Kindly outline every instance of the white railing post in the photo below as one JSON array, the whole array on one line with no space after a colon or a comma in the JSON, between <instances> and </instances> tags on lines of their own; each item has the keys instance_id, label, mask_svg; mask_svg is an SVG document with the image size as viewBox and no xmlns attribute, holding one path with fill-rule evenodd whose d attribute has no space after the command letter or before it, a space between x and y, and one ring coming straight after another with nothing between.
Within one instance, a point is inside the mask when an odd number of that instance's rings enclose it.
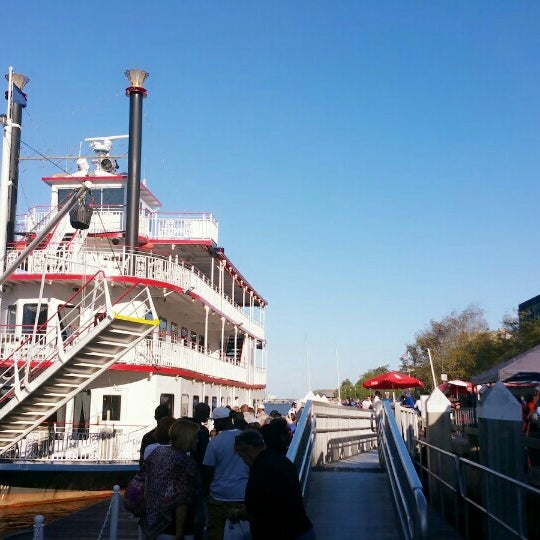
<instances>
[{"instance_id":1,"label":"white railing post","mask_svg":"<svg viewBox=\"0 0 540 540\"><path fill-rule=\"evenodd\" d=\"M44 538L44 523L45 519L43 515L36 515L34 519L34 528L33 540L43 540Z\"/></svg>"},{"instance_id":2,"label":"white railing post","mask_svg":"<svg viewBox=\"0 0 540 540\"><path fill-rule=\"evenodd\" d=\"M111 507L110 525L110 529L109 540L117 540L118 528L119 509L120 499L120 486L115 484L113 488L113 492Z\"/></svg>"}]
</instances>

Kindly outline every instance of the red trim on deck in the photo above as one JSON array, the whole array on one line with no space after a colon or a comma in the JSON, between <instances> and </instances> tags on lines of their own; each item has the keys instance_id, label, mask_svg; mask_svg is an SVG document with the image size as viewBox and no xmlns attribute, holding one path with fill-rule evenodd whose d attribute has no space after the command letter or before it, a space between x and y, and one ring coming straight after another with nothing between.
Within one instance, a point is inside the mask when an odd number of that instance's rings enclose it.
<instances>
[{"instance_id":1,"label":"red trim on deck","mask_svg":"<svg viewBox=\"0 0 540 540\"><path fill-rule=\"evenodd\" d=\"M161 289L166 289L170 291L174 291L180 294L185 294L186 290L180 287L161 280L156 280L132 276L107 276L107 282L138 284L144 286L155 287ZM45 280L56 281L83 281L91 276L76 274L46 274ZM236 325L236 322L228 317L221 311L194 292L190 291L186 296L196 300L203 304L216 314L224 318L229 322ZM28 274L15 274L10 277L9 282L21 281L34 281L42 279L42 274ZM246 334L256 339L260 338L242 327L242 333Z\"/></svg>"},{"instance_id":2,"label":"red trim on deck","mask_svg":"<svg viewBox=\"0 0 540 540\"><path fill-rule=\"evenodd\" d=\"M260 390L266 388L266 385L252 385L238 381L223 378L215 377L185 369L164 367L146 366L126 364L119 362L109 367L108 370L121 371L126 371L144 373L153 373L170 376L179 376L186 379L193 379L200 381L226 386L232 386L245 389ZM53 362L36 362L29 363L31 368L39 365L44 370L53 365ZM0 362L0 366L7 367L14 365L12 361L5 360ZM22 368L25 364L23 360L18 360L17 365Z\"/></svg>"},{"instance_id":3,"label":"red trim on deck","mask_svg":"<svg viewBox=\"0 0 540 540\"><path fill-rule=\"evenodd\" d=\"M139 372L150 373L173 376L180 376L186 379L194 379L200 381L208 382L221 385L250 389L264 389L266 385L252 385L224 378L214 377L204 374L185 369L164 367L146 366L123 364L120 362L114 364L109 368L110 370Z\"/></svg>"}]
</instances>

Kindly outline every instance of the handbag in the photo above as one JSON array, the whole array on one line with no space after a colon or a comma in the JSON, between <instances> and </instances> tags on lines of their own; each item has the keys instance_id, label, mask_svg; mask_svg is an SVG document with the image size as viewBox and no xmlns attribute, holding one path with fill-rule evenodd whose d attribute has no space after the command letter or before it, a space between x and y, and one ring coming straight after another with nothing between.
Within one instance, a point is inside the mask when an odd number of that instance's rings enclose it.
<instances>
[{"instance_id":1,"label":"handbag","mask_svg":"<svg viewBox=\"0 0 540 540\"><path fill-rule=\"evenodd\" d=\"M249 522L244 520L233 522L228 518L225 523L223 540L251 540L251 532Z\"/></svg>"},{"instance_id":2,"label":"handbag","mask_svg":"<svg viewBox=\"0 0 540 540\"><path fill-rule=\"evenodd\" d=\"M123 502L125 510L133 514L134 516L139 517L144 513L144 503L145 477L144 470L140 470L129 483L124 491Z\"/></svg>"}]
</instances>

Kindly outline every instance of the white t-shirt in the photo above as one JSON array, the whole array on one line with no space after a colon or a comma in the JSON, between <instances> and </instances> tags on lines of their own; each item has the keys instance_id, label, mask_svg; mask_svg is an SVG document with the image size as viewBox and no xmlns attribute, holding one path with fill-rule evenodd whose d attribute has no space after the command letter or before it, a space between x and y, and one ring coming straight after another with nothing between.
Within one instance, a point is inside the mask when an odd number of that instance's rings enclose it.
<instances>
[{"instance_id":1,"label":"white t-shirt","mask_svg":"<svg viewBox=\"0 0 540 540\"><path fill-rule=\"evenodd\" d=\"M210 440L203 460L203 465L214 467L214 475L210 487L210 494L213 499L224 501L243 501L245 496L245 489L249 474L249 468L235 451L234 446L235 438L241 431L236 429L221 431L214 438Z\"/></svg>"}]
</instances>

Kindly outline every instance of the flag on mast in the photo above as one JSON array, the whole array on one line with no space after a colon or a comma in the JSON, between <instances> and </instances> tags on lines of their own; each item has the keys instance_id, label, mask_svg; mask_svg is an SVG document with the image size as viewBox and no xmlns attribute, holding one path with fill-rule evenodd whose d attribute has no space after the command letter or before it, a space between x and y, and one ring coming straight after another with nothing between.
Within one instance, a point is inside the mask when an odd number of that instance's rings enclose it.
<instances>
[{"instance_id":1,"label":"flag on mast","mask_svg":"<svg viewBox=\"0 0 540 540\"><path fill-rule=\"evenodd\" d=\"M400 360L404 361L408 360L412 360L412 355L408 349L405 353L400 356Z\"/></svg>"},{"instance_id":2,"label":"flag on mast","mask_svg":"<svg viewBox=\"0 0 540 540\"><path fill-rule=\"evenodd\" d=\"M25 95L22 91L17 85L13 84L12 87L12 98L13 102L19 105L24 108L27 104L27 100Z\"/></svg>"}]
</instances>

